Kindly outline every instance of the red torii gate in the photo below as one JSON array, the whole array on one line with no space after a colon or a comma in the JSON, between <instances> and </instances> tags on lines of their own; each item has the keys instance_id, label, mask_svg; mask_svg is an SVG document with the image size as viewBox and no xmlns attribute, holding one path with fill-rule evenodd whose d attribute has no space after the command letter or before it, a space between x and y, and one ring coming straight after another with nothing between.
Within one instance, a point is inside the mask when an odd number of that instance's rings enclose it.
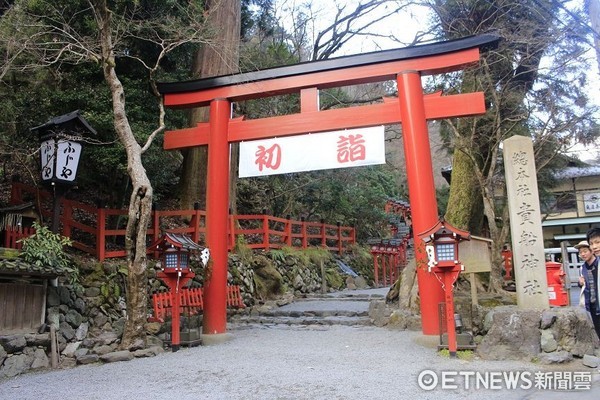
<instances>
[{"instance_id":1,"label":"red torii gate","mask_svg":"<svg viewBox=\"0 0 600 400\"><path fill-rule=\"evenodd\" d=\"M477 63L482 49L496 46L499 38L492 35L481 35L450 41L304 63L252 72L203 79L185 82L162 83L158 86L166 107L183 108L210 106L209 122L200 123L195 127L166 132L163 146L166 150L208 145L207 216L207 245L210 249L213 263L209 281L205 285L203 329L204 338L217 341L226 333L227 243L229 188L229 143L242 141L396 123L402 123L410 205L412 212L413 232L424 232L438 222L438 215L427 126L427 120L485 114L484 94L480 92L443 96L439 93L424 95L420 76L456 71ZM377 82L396 79L399 98L384 98L384 103L321 111L319 105L319 89ZM439 334L438 304L444 301L444 293L436 277L427 271L427 258L422 241L417 238L415 244L423 334ZM249 120L231 117L231 102L300 92L301 112L296 114Z\"/></svg>"}]
</instances>

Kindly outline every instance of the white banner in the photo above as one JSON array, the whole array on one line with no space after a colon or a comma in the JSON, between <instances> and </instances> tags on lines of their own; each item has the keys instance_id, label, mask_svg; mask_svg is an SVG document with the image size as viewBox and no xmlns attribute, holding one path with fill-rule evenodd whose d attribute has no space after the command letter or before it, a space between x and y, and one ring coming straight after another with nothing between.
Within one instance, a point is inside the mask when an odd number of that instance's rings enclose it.
<instances>
[{"instance_id":1,"label":"white banner","mask_svg":"<svg viewBox=\"0 0 600 400\"><path fill-rule=\"evenodd\" d=\"M240 147L239 178L263 176L297 172L372 165L385 163L384 126L326 132L261 140L241 142Z\"/></svg>"}]
</instances>

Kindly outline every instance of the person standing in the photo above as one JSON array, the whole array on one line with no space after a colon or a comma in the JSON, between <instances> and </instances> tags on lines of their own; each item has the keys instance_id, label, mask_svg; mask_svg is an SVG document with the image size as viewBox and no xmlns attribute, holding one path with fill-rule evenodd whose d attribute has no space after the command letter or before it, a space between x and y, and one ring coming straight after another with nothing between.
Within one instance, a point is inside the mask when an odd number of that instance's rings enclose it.
<instances>
[{"instance_id":1,"label":"person standing","mask_svg":"<svg viewBox=\"0 0 600 400\"><path fill-rule=\"evenodd\" d=\"M590 313L595 330L598 337L600 340L600 313L598 283L598 265L599 257L596 257L588 241L582 241L574 246L579 252L579 256L582 260L581 273L579 280L579 284L584 286L583 294L585 299L585 304L586 310Z\"/></svg>"}]
</instances>

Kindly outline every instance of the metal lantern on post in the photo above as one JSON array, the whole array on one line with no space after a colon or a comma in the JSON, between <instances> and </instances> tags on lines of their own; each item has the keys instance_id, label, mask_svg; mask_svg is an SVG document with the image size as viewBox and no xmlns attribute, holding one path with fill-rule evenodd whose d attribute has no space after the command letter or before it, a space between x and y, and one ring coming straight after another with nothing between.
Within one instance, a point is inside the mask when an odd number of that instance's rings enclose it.
<instances>
[{"instance_id":1,"label":"metal lantern on post","mask_svg":"<svg viewBox=\"0 0 600 400\"><path fill-rule=\"evenodd\" d=\"M60 199L64 193L64 187L75 184L82 148L82 141L84 134L96 134L96 132L80 114L79 109L70 113L55 117L44 124L30 130L38 133L40 142L41 181L52 186L54 194L54 200L52 224L52 231L57 233L59 229L60 205Z\"/></svg>"},{"instance_id":2,"label":"metal lantern on post","mask_svg":"<svg viewBox=\"0 0 600 400\"><path fill-rule=\"evenodd\" d=\"M445 297L445 318L448 334L448 349L451 357L456 357L457 346L456 323L454 311L453 291L453 286L464 267L459 260L459 242L463 240L470 240L470 232L461 230L454 227L441 218L434 226L418 235L425 243L425 248L428 259L428 271L441 277L439 279L443 286Z\"/></svg>"},{"instance_id":3,"label":"metal lantern on post","mask_svg":"<svg viewBox=\"0 0 600 400\"><path fill-rule=\"evenodd\" d=\"M181 289L196 275L189 267L189 254L194 251L199 251L202 263L206 266L210 255L209 249L195 243L188 235L170 233L166 233L156 242L151 247L151 249L159 252L162 263L162 271L158 272L157 277L161 279L170 290L172 308L171 335L171 348L173 352L177 351L180 346L180 323L181 301Z\"/></svg>"}]
</instances>

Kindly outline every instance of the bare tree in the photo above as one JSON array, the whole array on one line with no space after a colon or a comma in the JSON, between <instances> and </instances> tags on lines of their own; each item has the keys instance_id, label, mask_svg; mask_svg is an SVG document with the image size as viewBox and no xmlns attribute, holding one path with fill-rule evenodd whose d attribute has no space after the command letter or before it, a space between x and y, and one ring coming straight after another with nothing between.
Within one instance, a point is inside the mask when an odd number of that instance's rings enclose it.
<instances>
[{"instance_id":1,"label":"bare tree","mask_svg":"<svg viewBox=\"0 0 600 400\"><path fill-rule=\"evenodd\" d=\"M106 83L110 89L113 113L114 129L127 154L127 168L132 184L125 239L128 271L127 286L127 318L121 346L128 349L139 348L145 346L145 331L147 299L147 278L146 233L150 222L153 190L142 161L142 155L149 147L156 136L164 130L164 109L155 85L155 79L160 70L161 63L170 52L183 45L194 43L206 43L205 14L192 2L172 2L171 15L154 15L148 10L141 8L138 2L127 3L104 0L76 1L41 1L37 2L15 1L2 17L0 39L4 58L2 62L0 77L4 77L7 71L20 71L24 72L41 68L58 68L64 64L92 63L101 68ZM156 96L157 118L156 128L151 132L134 134L129 121L126 104L126 90L118 76L117 67L121 58L134 59L147 69L150 88ZM149 60L131 51L133 41L141 41L154 48L154 58ZM138 142L138 137L144 138L142 142Z\"/></svg>"},{"instance_id":2,"label":"bare tree","mask_svg":"<svg viewBox=\"0 0 600 400\"><path fill-rule=\"evenodd\" d=\"M503 38L499 48L484 55L480 67L437 80L438 87L450 92L485 91L488 112L484 116L472 119L446 120L444 125L453 154L452 181L446 219L455 225L477 234L489 233L495 244L493 269L490 282L492 290L502 290L500 251L509 234L508 210L502 196L498 196L499 182L502 178L502 166L499 162L501 141L513 135L527 135L533 138L537 152L537 166L539 171L546 167L574 143L590 141L597 132L593 110L581 88L586 86L586 66L579 60L587 48L579 24L562 23L568 16L550 1L527 1L519 2L499 0L492 2L473 0L456 2L426 1L438 18L440 37L446 39L494 31Z\"/></svg>"},{"instance_id":3,"label":"bare tree","mask_svg":"<svg viewBox=\"0 0 600 400\"><path fill-rule=\"evenodd\" d=\"M292 0L282 0L277 17L283 26L290 25L287 39L295 53L301 61L330 59L342 50L349 50L351 43L357 44L359 38L367 38L374 40L381 38L395 39L392 34L384 32L380 29L382 22L396 18L401 11L406 9L414 2L397 0L359 0L350 2L346 1L335 1L331 3L309 2L299 4ZM292 25L286 24L285 20L288 15Z\"/></svg>"}]
</instances>

